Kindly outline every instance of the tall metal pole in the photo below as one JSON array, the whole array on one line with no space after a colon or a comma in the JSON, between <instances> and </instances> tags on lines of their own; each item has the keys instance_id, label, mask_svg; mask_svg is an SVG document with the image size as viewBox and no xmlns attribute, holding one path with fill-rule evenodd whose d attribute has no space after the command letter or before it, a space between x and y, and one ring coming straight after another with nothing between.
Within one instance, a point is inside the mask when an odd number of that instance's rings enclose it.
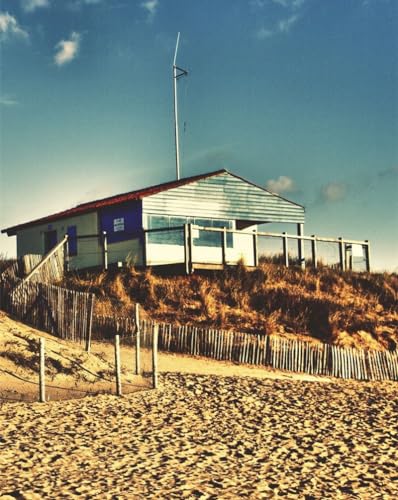
<instances>
[{"instance_id":1,"label":"tall metal pole","mask_svg":"<svg viewBox=\"0 0 398 500\"><path fill-rule=\"evenodd\" d=\"M176 161L176 177L178 181L180 178L180 169L179 146L179 139L178 116L178 110L177 87L177 81L179 78L188 74L188 72L180 68L176 65L176 61L179 42L180 32L178 32L176 45L173 63L173 78L174 100L174 119L175 139Z\"/></svg>"},{"instance_id":2,"label":"tall metal pole","mask_svg":"<svg viewBox=\"0 0 398 500\"><path fill-rule=\"evenodd\" d=\"M177 53L179 42L180 32L178 32L176 45L174 58L173 65L173 75L174 97L174 112L175 134L175 139L176 161L176 179L179 180L180 178L180 170L179 147L179 140L178 117L178 113L177 90L177 70L176 61Z\"/></svg>"}]
</instances>

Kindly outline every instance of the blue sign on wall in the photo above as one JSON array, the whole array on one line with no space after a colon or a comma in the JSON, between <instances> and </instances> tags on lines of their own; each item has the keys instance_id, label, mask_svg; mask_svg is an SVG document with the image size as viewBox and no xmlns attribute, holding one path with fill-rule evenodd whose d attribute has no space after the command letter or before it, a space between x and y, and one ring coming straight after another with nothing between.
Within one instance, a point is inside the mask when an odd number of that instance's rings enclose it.
<instances>
[{"instance_id":1,"label":"blue sign on wall","mask_svg":"<svg viewBox=\"0 0 398 500\"><path fill-rule=\"evenodd\" d=\"M101 210L100 219L101 231L106 231L108 243L114 243L131 239L142 229L142 204L139 202L132 202L121 206L105 208L106 209Z\"/></svg>"}]
</instances>

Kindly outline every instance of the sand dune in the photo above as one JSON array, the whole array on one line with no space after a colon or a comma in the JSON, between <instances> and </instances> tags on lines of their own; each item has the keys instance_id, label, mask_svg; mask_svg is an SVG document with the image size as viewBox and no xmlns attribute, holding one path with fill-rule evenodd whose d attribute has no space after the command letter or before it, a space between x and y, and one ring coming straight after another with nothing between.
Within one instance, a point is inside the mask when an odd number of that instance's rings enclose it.
<instances>
[{"instance_id":1,"label":"sand dune","mask_svg":"<svg viewBox=\"0 0 398 500\"><path fill-rule=\"evenodd\" d=\"M189 374L163 373L160 390L134 394L121 398L104 395L76 400L45 403L3 403L0 412L0 492L15 498L158 498L334 498L396 498L398 494L398 424L397 385L392 383L377 384L342 381L327 383Z\"/></svg>"}]
</instances>

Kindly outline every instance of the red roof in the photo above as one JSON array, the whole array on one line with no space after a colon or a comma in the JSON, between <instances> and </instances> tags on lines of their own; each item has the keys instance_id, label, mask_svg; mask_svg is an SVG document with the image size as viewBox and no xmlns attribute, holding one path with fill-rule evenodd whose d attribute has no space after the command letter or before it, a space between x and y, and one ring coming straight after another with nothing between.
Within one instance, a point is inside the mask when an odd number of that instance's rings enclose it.
<instances>
[{"instance_id":1,"label":"red roof","mask_svg":"<svg viewBox=\"0 0 398 500\"><path fill-rule=\"evenodd\" d=\"M4 229L0 232L5 233L9 236L15 235L17 231L34 225L52 222L59 219L87 213L102 208L116 205L133 200L139 200L145 197L164 191L178 187L202 179L221 174L228 171L223 169L212 172L184 178L179 180L164 183L139 190L113 196L81 204L73 208L66 210L41 218Z\"/></svg>"}]
</instances>

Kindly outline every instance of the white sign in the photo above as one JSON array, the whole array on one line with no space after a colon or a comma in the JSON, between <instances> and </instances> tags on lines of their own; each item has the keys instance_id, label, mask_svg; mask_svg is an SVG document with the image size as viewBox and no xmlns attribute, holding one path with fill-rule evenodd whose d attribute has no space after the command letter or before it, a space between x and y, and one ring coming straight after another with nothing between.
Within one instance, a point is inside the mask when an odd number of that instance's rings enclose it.
<instances>
[{"instance_id":1,"label":"white sign","mask_svg":"<svg viewBox=\"0 0 398 500\"><path fill-rule=\"evenodd\" d=\"M124 218L122 217L120 218L115 218L113 221L113 228L114 232L117 232L124 231Z\"/></svg>"}]
</instances>

